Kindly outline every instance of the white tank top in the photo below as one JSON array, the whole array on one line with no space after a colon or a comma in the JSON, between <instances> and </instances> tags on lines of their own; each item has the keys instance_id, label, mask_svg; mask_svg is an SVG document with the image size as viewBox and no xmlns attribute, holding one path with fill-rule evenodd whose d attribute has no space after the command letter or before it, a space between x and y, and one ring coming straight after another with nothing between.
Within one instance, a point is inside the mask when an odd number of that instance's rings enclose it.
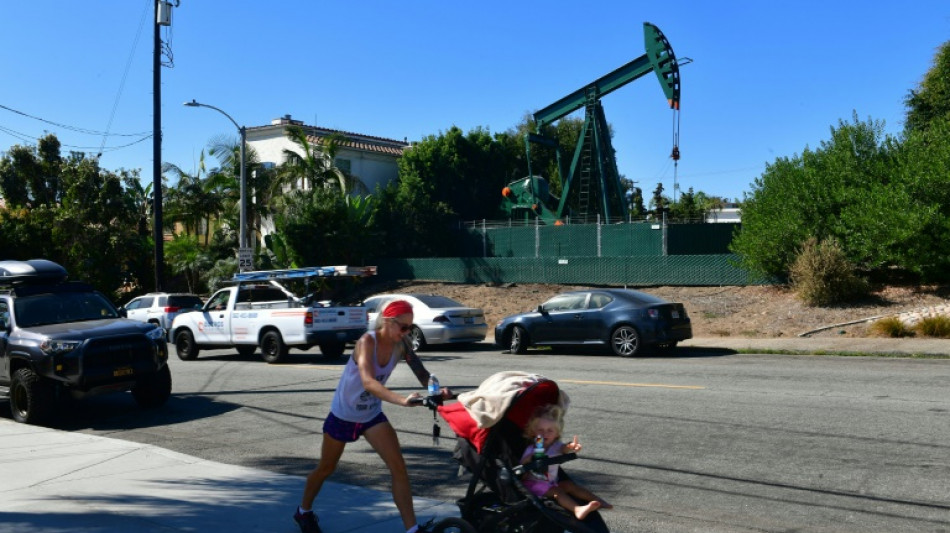
<instances>
[{"instance_id":1,"label":"white tank top","mask_svg":"<svg viewBox=\"0 0 950 533\"><path fill-rule=\"evenodd\" d=\"M364 389L358 367L352 356L346 364L333 398L331 405L331 412L337 417L348 422L361 423L368 422L382 412L382 401L377 397ZM398 361L397 345L393 345L393 352L387 365L383 368L378 364L377 353L376 331L367 332L373 341L373 351L371 355L375 378L384 385L393 371Z\"/></svg>"}]
</instances>

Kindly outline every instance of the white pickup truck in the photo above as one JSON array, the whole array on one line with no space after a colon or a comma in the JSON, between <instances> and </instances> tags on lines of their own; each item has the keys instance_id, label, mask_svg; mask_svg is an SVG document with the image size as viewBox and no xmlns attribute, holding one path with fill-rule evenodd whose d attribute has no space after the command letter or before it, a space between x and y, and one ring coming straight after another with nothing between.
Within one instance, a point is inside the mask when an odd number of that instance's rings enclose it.
<instances>
[{"instance_id":1,"label":"white pickup truck","mask_svg":"<svg viewBox=\"0 0 950 533\"><path fill-rule=\"evenodd\" d=\"M375 267L356 267L336 266L237 273L231 281L235 285L216 291L201 309L176 316L169 331L169 340L174 343L179 359L194 360L201 349L234 348L243 356L250 356L260 346L262 358L269 363L277 363L284 360L290 348L308 349L317 344L324 356L337 357L342 356L347 342L355 341L368 329L367 309L361 305L337 305L327 301L313 302L329 280L318 278L361 277L375 275ZM307 288L312 280L317 284L318 290L305 296L297 296L286 285L304 283Z\"/></svg>"}]
</instances>

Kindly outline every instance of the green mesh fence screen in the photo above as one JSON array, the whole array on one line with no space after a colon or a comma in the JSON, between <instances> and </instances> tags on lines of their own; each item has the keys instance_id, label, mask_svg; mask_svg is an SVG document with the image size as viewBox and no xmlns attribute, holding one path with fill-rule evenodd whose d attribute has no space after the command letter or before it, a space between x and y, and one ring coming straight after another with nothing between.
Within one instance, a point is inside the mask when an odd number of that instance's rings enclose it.
<instances>
[{"instance_id":1,"label":"green mesh fence screen","mask_svg":"<svg viewBox=\"0 0 950 533\"><path fill-rule=\"evenodd\" d=\"M469 257L505 257L509 258L530 257L610 257L719 254L729 254L729 244L738 225L729 223L711 224L663 224L646 222L613 224L580 224L557 226L550 225L506 227L474 225L463 230L459 255Z\"/></svg>"},{"instance_id":2,"label":"green mesh fence screen","mask_svg":"<svg viewBox=\"0 0 950 533\"><path fill-rule=\"evenodd\" d=\"M521 258L517 257L393 259L378 261L378 276L384 279L401 279L463 283L545 283L591 285L625 285L648 286L662 285L707 286L764 284L768 281L753 278L748 272L738 266L738 257L731 254L709 254L703 255L604 257L565 257Z\"/></svg>"}]
</instances>

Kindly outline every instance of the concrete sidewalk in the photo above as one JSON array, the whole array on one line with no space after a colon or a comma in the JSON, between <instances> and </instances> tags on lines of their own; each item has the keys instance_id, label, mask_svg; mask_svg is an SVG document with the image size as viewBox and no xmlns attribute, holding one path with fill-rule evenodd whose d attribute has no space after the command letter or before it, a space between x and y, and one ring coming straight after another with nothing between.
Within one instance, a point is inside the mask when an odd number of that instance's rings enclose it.
<instances>
[{"instance_id":1,"label":"concrete sidewalk","mask_svg":"<svg viewBox=\"0 0 950 533\"><path fill-rule=\"evenodd\" d=\"M203 460L154 446L15 423L0 418L0 530L4 533L102 532L135 531L144 533L185 531L294 533L300 531L292 518L304 484L304 478ZM327 481L315 506L324 532L390 533L405 531L389 493ZM434 517L459 516L456 504L417 498L414 503L420 523Z\"/></svg>"}]
</instances>

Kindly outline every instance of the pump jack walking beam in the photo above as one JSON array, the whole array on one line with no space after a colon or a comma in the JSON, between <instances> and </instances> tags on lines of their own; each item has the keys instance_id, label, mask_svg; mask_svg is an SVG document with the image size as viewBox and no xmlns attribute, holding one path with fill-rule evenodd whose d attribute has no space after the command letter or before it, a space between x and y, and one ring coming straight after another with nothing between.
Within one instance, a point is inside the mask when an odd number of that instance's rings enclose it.
<instances>
[{"instance_id":1,"label":"pump jack walking beam","mask_svg":"<svg viewBox=\"0 0 950 533\"><path fill-rule=\"evenodd\" d=\"M613 149L610 142L609 130L600 101L602 97L653 71L656 75L671 108L678 111L680 102L680 83L678 63L667 39L655 25L644 22L645 54L533 114L538 134L546 126L581 108L586 107L585 124L576 148L569 173L562 176L562 194L556 214L557 219L562 219L567 212L568 197L573 193L577 195L578 215L583 221L593 212L602 215L607 219L621 215L626 211ZM526 140L530 177L530 142L539 142L543 137L531 134Z\"/></svg>"}]
</instances>

